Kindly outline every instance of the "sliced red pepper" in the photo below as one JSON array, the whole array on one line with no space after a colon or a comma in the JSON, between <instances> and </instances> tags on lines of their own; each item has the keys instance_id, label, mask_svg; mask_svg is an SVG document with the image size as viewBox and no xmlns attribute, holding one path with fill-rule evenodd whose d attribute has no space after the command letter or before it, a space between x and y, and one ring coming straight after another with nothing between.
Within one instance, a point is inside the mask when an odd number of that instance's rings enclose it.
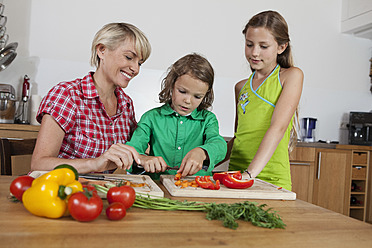
<instances>
[{"instance_id":1,"label":"sliced red pepper","mask_svg":"<svg viewBox=\"0 0 372 248\"><path fill-rule=\"evenodd\" d=\"M238 179L242 179L242 175L240 171L225 171L227 172L222 172L216 173L213 175L213 179L216 181L219 180L223 185L223 179L226 175L230 175L235 178Z\"/></svg>"},{"instance_id":2,"label":"sliced red pepper","mask_svg":"<svg viewBox=\"0 0 372 248\"><path fill-rule=\"evenodd\" d=\"M232 175L228 175L224 177L223 182L224 185L229 188L238 189L244 189L248 188L252 186L254 182L254 179L242 180L237 179L231 176Z\"/></svg>"},{"instance_id":3,"label":"sliced red pepper","mask_svg":"<svg viewBox=\"0 0 372 248\"><path fill-rule=\"evenodd\" d=\"M174 180L178 181L179 180L181 179L181 173L177 173L174 178Z\"/></svg>"},{"instance_id":4,"label":"sliced red pepper","mask_svg":"<svg viewBox=\"0 0 372 248\"><path fill-rule=\"evenodd\" d=\"M200 187L206 189L216 190L220 189L220 182L217 180L215 185L210 179L210 176L197 176L195 179L195 180L199 186Z\"/></svg>"}]
</instances>

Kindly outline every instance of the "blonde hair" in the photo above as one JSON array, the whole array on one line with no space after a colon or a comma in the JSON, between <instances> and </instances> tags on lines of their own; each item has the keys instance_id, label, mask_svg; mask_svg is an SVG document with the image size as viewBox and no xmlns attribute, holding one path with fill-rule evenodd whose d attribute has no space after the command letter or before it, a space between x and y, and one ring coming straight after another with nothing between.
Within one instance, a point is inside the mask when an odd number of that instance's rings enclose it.
<instances>
[{"instance_id":1,"label":"blonde hair","mask_svg":"<svg viewBox=\"0 0 372 248\"><path fill-rule=\"evenodd\" d=\"M207 109L212 105L214 98L213 88L214 76L214 72L213 68L206 58L198 54L194 53L185 56L181 58L172 65L168 70L167 76L163 79L162 84L162 89L159 95L159 102L172 104L172 91L175 83L178 78L183 75L187 74L206 83L208 86L208 90L205 96L202 101L198 107L198 110Z\"/></svg>"},{"instance_id":2,"label":"blonde hair","mask_svg":"<svg viewBox=\"0 0 372 248\"><path fill-rule=\"evenodd\" d=\"M90 64L94 67L98 68L100 63L100 59L97 54L97 45L101 44L111 50L114 50L118 47L119 43L123 42L128 39L134 40L135 44L135 48L138 55L142 58L142 62L145 62L151 54L151 46L147 38L144 33L132 24L124 23L109 23L102 27L96 34L92 42Z\"/></svg>"}]
</instances>

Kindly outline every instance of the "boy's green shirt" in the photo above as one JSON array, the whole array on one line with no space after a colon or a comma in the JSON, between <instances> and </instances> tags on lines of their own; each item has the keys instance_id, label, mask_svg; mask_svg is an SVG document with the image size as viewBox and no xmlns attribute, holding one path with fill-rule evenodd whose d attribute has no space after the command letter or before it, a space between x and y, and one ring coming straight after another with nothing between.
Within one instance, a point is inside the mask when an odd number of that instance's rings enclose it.
<instances>
[{"instance_id":1,"label":"boy's green shirt","mask_svg":"<svg viewBox=\"0 0 372 248\"><path fill-rule=\"evenodd\" d=\"M198 111L197 109L187 116L181 116L171 108L169 104L164 104L163 106L155 108L143 114L131 139L127 144L135 148L140 154L144 155L149 143L150 147L149 156L161 156L169 166L180 166L183 158L192 148L200 147L208 153L209 161L205 161L209 166L207 171L201 170L195 175L212 175L212 171L217 163L224 159L227 151L227 147L226 142L223 137L219 134L219 125L216 117L212 112L205 110ZM159 173L151 173L151 178L158 179L160 175ZM176 170L170 170L162 173L165 174L176 174Z\"/></svg>"}]
</instances>

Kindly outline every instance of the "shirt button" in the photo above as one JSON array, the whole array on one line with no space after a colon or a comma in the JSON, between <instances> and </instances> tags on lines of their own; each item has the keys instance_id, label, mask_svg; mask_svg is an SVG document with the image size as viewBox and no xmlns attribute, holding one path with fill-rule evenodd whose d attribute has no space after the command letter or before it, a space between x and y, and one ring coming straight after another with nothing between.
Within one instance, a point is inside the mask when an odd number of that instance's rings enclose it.
<instances>
[{"instance_id":1,"label":"shirt button","mask_svg":"<svg viewBox=\"0 0 372 248\"><path fill-rule=\"evenodd\" d=\"M181 150L181 147L178 147L178 150Z\"/></svg>"},{"instance_id":2,"label":"shirt button","mask_svg":"<svg viewBox=\"0 0 372 248\"><path fill-rule=\"evenodd\" d=\"M178 116L178 113L176 113L176 116Z\"/></svg>"},{"instance_id":3,"label":"shirt button","mask_svg":"<svg viewBox=\"0 0 372 248\"><path fill-rule=\"evenodd\" d=\"M111 122L108 124L111 126L114 124Z\"/></svg>"},{"instance_id":4,"label":"shirt button","mask_svg":"<svg viewBox=\"0 0 372 248\"><path fill-rule=\"evenodd\" d=\"M180 121L180 124L183 124L183 121Z\"/></svg>"},{"instance_id":5,"label":"shirt button","mask_svg":"<svg viewBox=\"0 0 372 248\"><path fill-rule=\"evenodd\" d=\"M112 141L110 142L113 144L116 142Z\"/></svg>"},{"instance_id":6,"label":"shirt button","mask_svg":"<svg viewBox=\"0 0 372 248\"><path fill-rule=\"evenodd\" d=\"M52 103L48 103L47 105L48 107L52 106Z\"/></svg>"}]
</instances>

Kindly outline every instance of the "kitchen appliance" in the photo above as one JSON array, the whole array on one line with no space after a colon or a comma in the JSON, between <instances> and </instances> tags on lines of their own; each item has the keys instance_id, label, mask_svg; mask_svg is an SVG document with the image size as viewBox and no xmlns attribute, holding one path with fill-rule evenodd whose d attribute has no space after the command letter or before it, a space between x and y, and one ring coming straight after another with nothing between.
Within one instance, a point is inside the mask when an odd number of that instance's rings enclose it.
<instances>
[{"instance_id":1,"label":"kitchen appliance","mask_svg":"<svg viewBox=\"0 0 372 248\"><path fill-rule=\"evenodd\" d=\"M370 112L350 112L349 117L349 139L348 137L349 144L354 145L365 145L372 146L372 113Z\"/></svg>"},{"instance_id":2,"label":"kitchen appliance","mask_svg":"<svg viewBox=\"0 0 372 248\"><path fill-rule=\"evenodd\" d=\"M0 123L14 123L14 120L16 107L15 90L12 85L6 84L0 84Z\"/></svg>"},{"instance_id":3,"label":"kitchen appliance","mask_svg":"<svg viewBox=\"0 0 372 248\"><path fill-rule=\"evenodd\" d=\"M18 107L15 119L15 123L22 124L30 124L30 119L29 100L29 96L30 88L29 77L26 75L25 74L24 79L22 93L22 98L19 104L19 107Z\"/></svg>"},{"instance_id":4,"label":"kitchen appliance","mask_svg":"<svg viewBox=\"0 0 372 248\"><path fill-rule=\"evenodd\" d=\"M315 118L307 117L301 119L301 140L304 142L315 142L316 140L316 125L317 119Z\"/></svg>"}]
</instances>

